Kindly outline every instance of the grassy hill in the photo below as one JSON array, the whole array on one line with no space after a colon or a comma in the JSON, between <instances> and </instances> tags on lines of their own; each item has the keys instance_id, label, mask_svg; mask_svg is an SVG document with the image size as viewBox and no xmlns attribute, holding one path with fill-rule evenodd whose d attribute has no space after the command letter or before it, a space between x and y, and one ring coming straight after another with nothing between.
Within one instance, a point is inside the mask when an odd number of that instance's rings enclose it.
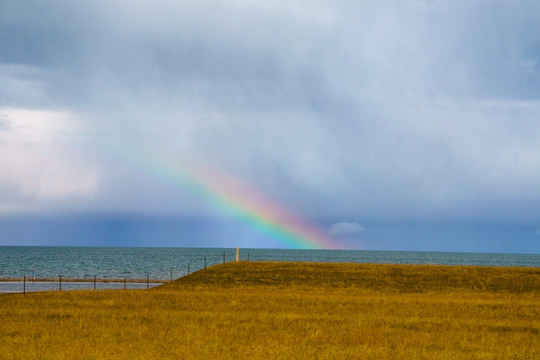
<instances>
[{"instance_id":1,"label":"grassy hill","mask_svg":"<svg viewBox=\"0 0 540 360\"><path fill-rule=\"evenodd\" d=\"M458 291L478 291L520 293L536 292L540 291L540 268L463 266L423 265L371 264L274 262L239 262L237 263L228 263L197 272L163 287L169 289L178 289L191 286L217 287L270 286L285 288L296 287L348 288L395 293L400 292L411 293L441 291L447 292Z\"/></svg>"},{"instance_id":2,"label":"grassy hill","mask_svg":"<svg viewBox=\"0 0 540 360\"><path fill-rule=\"evenodd\" d=\"M118 290L55 292L23 294L0 294L0 359L6 359L240 359L352 359L540 359L540 268L528 268L392 265L314 263L240 262L214 266L160 287L149 290Z\"/></svg>"}]
</instances>

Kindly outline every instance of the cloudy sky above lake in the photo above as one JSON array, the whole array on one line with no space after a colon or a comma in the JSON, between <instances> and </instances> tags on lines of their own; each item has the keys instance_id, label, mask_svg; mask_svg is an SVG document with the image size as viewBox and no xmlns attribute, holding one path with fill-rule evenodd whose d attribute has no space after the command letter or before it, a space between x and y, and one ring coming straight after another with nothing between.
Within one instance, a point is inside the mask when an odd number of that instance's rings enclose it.
<instances>
[{"instance_id":1,"label":"cloudy sky above lake","mask_svg":"<svg viewBox=\"0 0 540 360\"><path fill-rule=\"evenodd\" d=\"M539 1L297 1L227 0L213 1L0 1L0 245L123 245L288 247L215 203L220 192L200 195L194 170L214 173L216 184L226 178L261 195L289 213L313 225L346 248L507 252L540 252L540 9ZM167 175L172 168L184 175L175 179Z\"/></svg>"}]
</instances>

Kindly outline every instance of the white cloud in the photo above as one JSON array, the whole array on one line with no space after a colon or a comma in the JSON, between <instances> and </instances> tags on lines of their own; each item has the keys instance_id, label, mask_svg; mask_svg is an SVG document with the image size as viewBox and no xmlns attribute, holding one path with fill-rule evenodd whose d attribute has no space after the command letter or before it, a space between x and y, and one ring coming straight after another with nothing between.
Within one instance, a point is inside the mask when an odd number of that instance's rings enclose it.
<instances>
[{"instance_id":1,"label":"white cloud","mask_svg":"<svg viewBox=\"0 0 540 360\"><path fill-rule=\"evenodd\" d=\"M328 233L331 236L342 236L363 233L366 229L356 222L339 222L330 226Z\"/></svg>"},{"instance_id":2,"label":"white cloud","mask_svg":"<svg viewBox=\"0 0 540 360\"><path fill-rule=\"evenodd\" d=\"M43 202L60 199L86 197L94 194L97 189L99 177L97 169L80 150L80 141L72 139L84 129L73 115L64 111L36 110L27 110L12 108L0 108L0 118L5 122L9 123L9 128L5 131L0 132L0 204L0 210L39 207Z\"/></svg>"}]
</instances>

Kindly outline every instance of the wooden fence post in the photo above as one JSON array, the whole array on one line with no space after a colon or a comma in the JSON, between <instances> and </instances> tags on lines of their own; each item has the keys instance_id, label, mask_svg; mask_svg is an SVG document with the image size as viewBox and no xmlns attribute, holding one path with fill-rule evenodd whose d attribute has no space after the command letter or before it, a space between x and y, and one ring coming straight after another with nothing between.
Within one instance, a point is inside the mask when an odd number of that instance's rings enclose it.
<instances>
[{"instance_id":1,"label":"wooden fence post","mask_svg":"<svg viewBox=\"0 0 540 360\"><path fill-rule=\"evenodd\" d=\"M149 274L147 274L147 289L149 289Z\"/></svg>"},{"instance_id":2,"label":"wooden fence post","mask_svg":"<svg viewBox=\"0 0 540 360\"><path fill-rule=\"evenodd\" d=\"M94 275L94 285L93 283L94 287L94 290L96 290L96 275Z\"/></svg>"},{"instance_id":3,"label":"wooden fence post","mask_svg":"<svg viewBox=\"0 0 540 360\"><path fill-rule=\"evenodd\" d=\"M235 261L238 262L239 260L239 247L236 247L236 252Z\"/></svg>"},{"instance_id":4,"label":"wooden fence post","mask_svg":"<svg viewBox=\"0 0 540 360\"><path fill-rule=\"evenodd\" d=\"M204 269L208 268L207 267L207 260L205 255L204 257Z\"/></svg>"},{"instance_id":5,"label":"wooden fence post","mask_svg":"<svg viewBox=\"0 0 540 360\"><path fill-rule=\"evenodd\" d=\"M62 289L62 275L59 275L59 291L63 290Z\"/></svg>"},{"instance_id":6,"label":"wooden fence post","mask_svg":"<svg viewBox=\"0 0 540 360\"><path fill-rule=\"evenodd\" d=\"M26 289L25 291L26 287L26 276L24 276L23 279L23 292L24 296L26 293Z\"/></svg>"},{"instance_id":7,"label":"wooden fence post","mask_svg":"<svg viewBox=\"0 0 540 360\"><path fill-rule=\"evenodd\" d=\"M126 290L126 276L124 276L124 290Z\"/></svg>"}]
</instances>

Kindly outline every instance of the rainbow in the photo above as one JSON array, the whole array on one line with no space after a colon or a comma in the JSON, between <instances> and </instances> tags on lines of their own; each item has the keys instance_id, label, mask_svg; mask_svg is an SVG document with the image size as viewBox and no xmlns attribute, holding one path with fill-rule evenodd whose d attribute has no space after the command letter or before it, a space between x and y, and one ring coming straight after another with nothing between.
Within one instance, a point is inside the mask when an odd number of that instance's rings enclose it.
<instances>
[{"instance_id":1,"label":"rainbow","mask_svg":"<svg viewBox=\"0 0 540 360\"><path fill-rule=\"evenodd\" d=\"M236 179L214 170L200 168L184 164L180 167L133 152L125 150L115 146L113 152L122 160L176 187L188 191L225 214L239 220L276 241L287 248L314 249L341 249L342 246L329 237L321 230L298 217L263 195L252 187Z\"/></svg>"}]
</instances>

